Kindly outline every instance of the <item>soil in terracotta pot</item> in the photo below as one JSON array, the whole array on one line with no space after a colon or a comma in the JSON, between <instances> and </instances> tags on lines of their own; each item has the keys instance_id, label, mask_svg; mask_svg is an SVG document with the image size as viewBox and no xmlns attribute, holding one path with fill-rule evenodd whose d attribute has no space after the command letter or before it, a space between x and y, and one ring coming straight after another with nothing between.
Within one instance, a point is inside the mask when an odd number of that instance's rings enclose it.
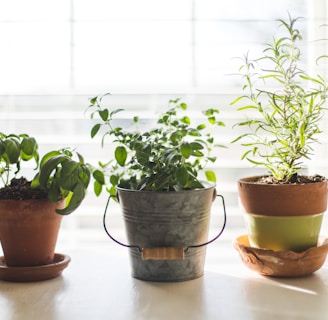
<instances>
[{"instance_id":1,"label":"soil in terracotta pot","mask_svg":"<svg viewBox=\"0 0 328 320\"><path fill-rule=\"evenodd\" d=\"M302 184L319 182L327 180L326 179L326 178L322 176L316 174L311 176L299 175L295 174L290 180L279 181L272 176L265 176L259 177L258 181L253 181L256 182L266 184Z\"/></svg>"},{"instance_id":2,"label":"soil in terracotta pot","mask_svg":"<svg viewBox=\"0 0 328 320\"><path fill-rule=\"evenodd\" d=\"M19 200L38 199L42 199L47 198L47 194L42 190L37 188L31 188L31 182L26 179L27 178L22 177L20 178L16 178L12 179L10 185L0 189L0 199L5 200Z\"/></svg>"}]
</instances>

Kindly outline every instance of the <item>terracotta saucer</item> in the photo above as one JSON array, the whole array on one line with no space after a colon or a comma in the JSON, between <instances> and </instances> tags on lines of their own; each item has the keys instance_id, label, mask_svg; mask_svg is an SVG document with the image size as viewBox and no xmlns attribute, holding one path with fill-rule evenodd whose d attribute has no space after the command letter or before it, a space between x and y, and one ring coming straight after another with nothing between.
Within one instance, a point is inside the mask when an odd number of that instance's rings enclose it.
<instances>
[{"instance_id":1,"label":"terracotta saucer","mask_svg":"<svg viewBox=\"0 0 328 320\"><path fill-rule=\"evenodd\" d=\"M248 237L247 235L241 235L233 243L234 247L239 253L241 259L246 266L260 274L265 276L288 277L297 277L309 275L318 270L325 262L328 251L328 238L320 239L317 247L313 247L302 252L284 251L276 251L258 248L250 247Z\"/></svg>"},{"instance_id":2,"label":"terracotta saucer","mask_svg":"<svg viewBox=\"0 0 328 320\"><path fill-rule=\"evenodd\" d=\"M0 257L0 280L15 282L26 282L41 281L51 279L56 277L60 275L62 271L66 268L70 261L70 257L66 255L56 253L54 258L54 262L51 264L39 266L27 267L8 267L5 263L4 256Z\"/></svg>"}]
</instances>

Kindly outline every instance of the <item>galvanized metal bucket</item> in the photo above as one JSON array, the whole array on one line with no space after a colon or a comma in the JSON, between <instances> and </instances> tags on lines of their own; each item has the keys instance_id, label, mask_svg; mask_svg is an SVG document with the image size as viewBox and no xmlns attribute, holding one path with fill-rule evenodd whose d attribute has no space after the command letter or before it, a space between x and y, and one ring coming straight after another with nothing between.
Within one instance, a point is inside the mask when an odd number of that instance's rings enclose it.
<instances>
[{"instance_id":1,"label":"galvanized metal bucket","mask_svg":"<svg viewBox=\"0 0 328 320\"><path fill-rule=\"evenodd\" d=\"M226 214L223 196L218 195L222 200L224 215L223 225L217 236L208 242L208 235L210 220L210 215L212 203L217 196L215 186L213 185L203 189L172 192L137 191L117 187L117 194L122 210L129 244L125 244L117 240L110 234L106 225L106 219L107 205L103 220L105 231L112 240L121 245L129 248L132 268L132 276L138 279L149 281L172 282L190 280L203 276L206 251L206 245L216 240L223 233L226 223Z\"/></svg>"}]
</instances>

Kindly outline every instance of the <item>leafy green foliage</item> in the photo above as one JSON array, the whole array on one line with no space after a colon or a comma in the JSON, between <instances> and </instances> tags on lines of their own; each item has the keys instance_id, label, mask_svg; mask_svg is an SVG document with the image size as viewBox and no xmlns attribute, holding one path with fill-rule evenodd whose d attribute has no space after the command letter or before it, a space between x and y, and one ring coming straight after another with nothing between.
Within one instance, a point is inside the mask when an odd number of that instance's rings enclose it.
<instances>
[{"instance_id":1,"label":"leafy green foliage","mask_svg":"<svg viewBox=\"0 0 328 320\"><path fill-rule=\"evenodd\" d=\"M90 179L90 173L89 166L84 163L84 159L80 154L73 152L69 149L62 149L49 152L39 161L38 145L34 137L30 137L26 134L17 135L13 134L6 135L0 132L0 175L2 183L2 187L8 186L11 180L17 176L21 169L21 164L30 160L34 160L37 172L31 183L31 188L39 188L47 193L49 201L56 202L66 198L66 204L65 208L56 212L60 214L68 214L75 210L81 203L85 196ZM77 160L72 159L76 153Z\"/></svg>"},{"instance_id":2,"label":"leafy green foliage","mask_svg":"<svg viewBox=\"0 0 328 320\"><path fill-rule=\"evenodd\" d=\"M106 137L110 136L116 145L114 152L114 159L106 164L99 163L99 168L93 171L93 177L95 181L94 189L98 196L101 192L102 188L105 184L110 195L116 195L116 186L139 190L168 191L178 191L184 189L204 188L203 184L198 179L198 173L210 162L215 162L217 158L209 156L215 146L214 139L208 126L223 126L224 122L217 120L218 109L208 109L203 113L208 123L199 124L195 127L191 125L191 120L187 114L187 105L178 99L169 101L169 105L167 111L160 115L155 128L141 132L114 126L114 118L122 109L109 110L101 105L104 95L91 98L89 109L91 118L98 118L98 122L91 128L91 137L94 138L98 134L102 135L102 146ZM215 172L209 171L205 173L209 181L216 182ZM132 124L138 124L139 118L134 116Z\"/></svg>"},{"instance_id":3,"label":"leafy green foliage","mask_svg":"<svg viewBox=\"0 0 328 320\"><path fill-rule=\"evenodd\" d=\"M70 214L72 212L79 206L85 197L87 188L90 181L90 172L87 164L85 164L82 156L76 152L78 159L76 160L73 159L74 153L68 149L62 149L60 150L52 151L45 154L41 160L40 165L39 173L37 173L32 182L32 187L39 187L47 193L49 201L56 202L62 199L66 199L66 204L65 208L57 211L57 213L64 215Z\"/></svg>"},{"instance_id":4,"label":"leafy green foliage","mask_svg":"<svg viewBox=\"0 0 328 320\"><path fill-rule=\"evenodd\" d=\"M242 157L257 166L264 166L278 181L291 181L303 167L303 159L309 159L313 151L313 143L317 141L317 135L322 132L319 125L325 109L324 105L327 95L327 81L321 76L311 77L299 66L301 53L298 43L303 38L295 25L299 18L294 19L289 16L289 21L278 20L285 31L286 35L278 39L273 38L273 43L267 45L263 51L263 56L251 61L248 55L244 56L242 65L239 71L245 83L242 89L247 92L234 100L232 105L245 101L244 105L237 110L250 112L251 117L236 125L249 128L249 132L242 134L232 142L243 141L242 145L248 148ZM268 81L268 86L276 87L275 91L269 91L265 86Z\"/></svg>"},{"instance_id":5,"label":"leafy green foliage","mask_svg":"<svg viewBox=\"0 0 328 320\"><path fill-rule=\"evenodd\" d=\"M7 135L3 133L0 133L0 174L2 185L3 187L8 185L12 178L14 178L20 170L21 162L24 161L34 160L37 167L38 165L39 158L38 149L38 145L36 141L33 137L30 137L26 134L19 134L21 135L11 134Z\"/></svg>"}]
</instances>

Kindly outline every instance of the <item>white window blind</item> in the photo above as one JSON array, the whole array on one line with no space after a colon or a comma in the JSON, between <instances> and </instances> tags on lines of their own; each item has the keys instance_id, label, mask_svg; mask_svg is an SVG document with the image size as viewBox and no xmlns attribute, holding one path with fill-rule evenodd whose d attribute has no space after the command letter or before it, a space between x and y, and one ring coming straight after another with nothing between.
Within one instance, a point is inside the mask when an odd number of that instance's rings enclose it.
<instances>
[{"instance_id":1,"label":"white window blind","mask_svg":"<svg viewBox=\"0 0 328 320\"><path fill-rule=\"evenodd\" d=\"M228 218L228 229L241 228L244 224L237 206L236 180L243 176L263 173L262 169L254 168L239 160L242 153L240 146L228 144L238 134L231 127L242 117L228 105L241 92L240 78L230 75L238 70L239 62L233 57L239 57L248 52L254 58L279 30L276 19L288 17L288 12L294 17L304 17L298 25L304 36L304 64L315 71L318 66L310 63L312 57L326 52L327 42L314 40L326 37L328 27L324 27L327 13L326 1L296 0L265 1L261 0L232 0L228 1L206 0L46 0L0 0L0 132L25 132L36 137L40 142L40 151L44 152L54 147L71 145L81 152L89 162L95 163L99 158L104 159L108 155L90 137L91 122L84 113L90 97L107 92L111 93L111 104L125 108L134 115L152 117L166 106L168 99L181 98L189 104L191 114L197 109L211 106L219 108L226 127L217 130L218 141L227 144L228 148L218 150L218 160L214 168L218 178L218 190L226 199ZM64 224L68 230L89 229L98 230L101 226L101 218L107 197L96 198L91 190L83 205ZM318 151L310 169L328 176L327 155L328 131L325 117L324 130ZM113 217L114 227L119 217L119 209L115 207Z\"/></svg>"}]
</instances>

